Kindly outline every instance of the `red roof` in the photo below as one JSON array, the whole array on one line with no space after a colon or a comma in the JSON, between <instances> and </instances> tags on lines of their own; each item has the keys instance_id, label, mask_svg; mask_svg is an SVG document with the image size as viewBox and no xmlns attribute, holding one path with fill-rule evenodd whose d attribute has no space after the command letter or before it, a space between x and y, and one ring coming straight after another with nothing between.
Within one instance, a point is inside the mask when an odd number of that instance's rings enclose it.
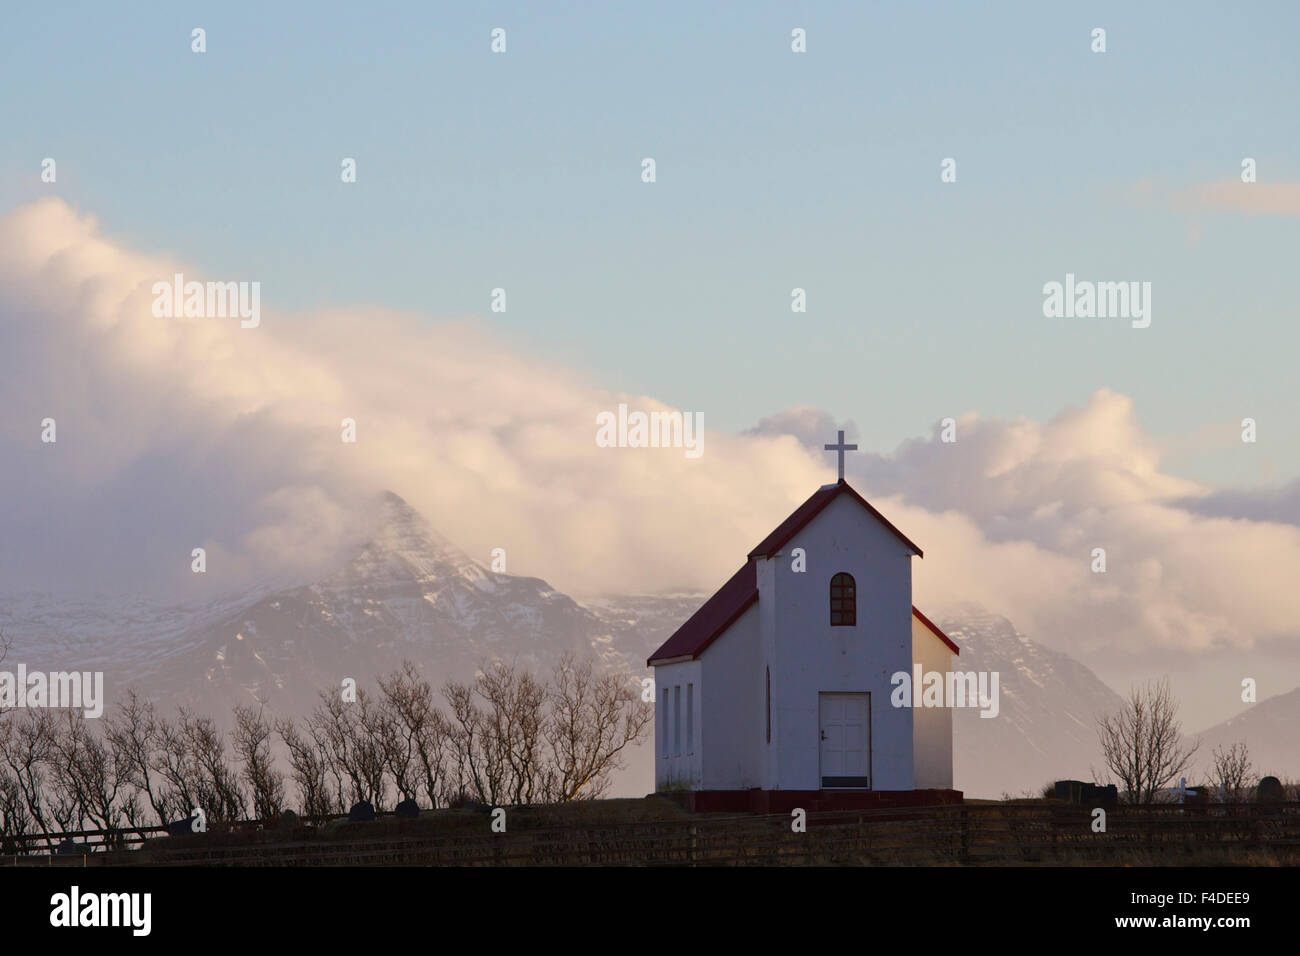
<instances>
[{"instance_id":1,"label":"red roof","mask_svg":"<svg viewBox=\"0 0 1300 956\"><path fill-rule=\"evenodd\" d=\"M694 659L730 626L752 604L757 602L756 563L752 559L738 571L648 659L647 664L652 665L677 658Z\"/></svg>"},{"instance_id":2,"label":"red roof","mask_svg":"<svg viewBox=\"0 0 1300 956\"><path fill-rule=\"evenodd\" d=\"M935 635L941 640L956 654L961 654L958 646L945 634L925 615L916 608L914 604L912 608L913 615Z\"/></svg>"},{"instance_id":3,"label":"red roof","mask_svg":"<svg viewBox=\"0 0 1300 956\"><path fill-rule=\"evenodd\" d=\"M836 484L821 487L749 553L749 558L760 557L770 558L775 554L827 506L841 494L846 493L886 526L897 538L918 556L923 557L922 551L844 480L840 479Z\"/></svg>"}]
</instances>

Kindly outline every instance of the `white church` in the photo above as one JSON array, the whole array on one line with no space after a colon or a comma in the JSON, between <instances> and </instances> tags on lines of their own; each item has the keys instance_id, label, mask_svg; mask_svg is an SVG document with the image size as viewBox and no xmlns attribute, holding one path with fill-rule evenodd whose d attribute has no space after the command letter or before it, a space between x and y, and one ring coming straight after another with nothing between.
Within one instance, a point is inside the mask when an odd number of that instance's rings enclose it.
<instances>
[{"instance_id":1,"label":"white church","mask_svg":"<svg viewBox=\"0 0 1300 956\"><path fill-rule=\"evenodd\" d=\"M892 675L923 670L950 673L959 648L911 603L911 559L923 552L843 479L844 440L839 436L840 474L839 482L821 487L750 552L744 565L650 657L657 693L655 741L656 791L684 791L692 809L823 809L961 802L961 794L952 789L952 712L947 707L894 707Z\"/></svg>"}]
</instances>

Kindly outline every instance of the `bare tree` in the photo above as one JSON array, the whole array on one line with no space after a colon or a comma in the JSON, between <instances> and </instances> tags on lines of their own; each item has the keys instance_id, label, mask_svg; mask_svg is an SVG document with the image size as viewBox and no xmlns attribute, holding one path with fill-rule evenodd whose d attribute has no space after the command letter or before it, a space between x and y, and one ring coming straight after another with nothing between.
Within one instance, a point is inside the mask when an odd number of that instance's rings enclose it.
<instances>
[{"instance_id":1,"label":"bare tree","mask_svg":"<svg viewBox=\"0 0 1300 956\"><path fill-rule=\"evenodd\" d=\"M5 769L0 767L0 855L15 855L21 852L25 852L26 844L21 838L31 832L31 817L26 805L22 790L16 778Z\"/></svg>"},{"instance_id":2,"label":"bare tree","mask_svg":"<svg viewBox=\"0 0 1300 956\"><path fill-rule=\"evenodd\" d=\"M51 780L57 792L75 809L79 826L89 820L95 829L103 830L110 845L115 844L125 819L119 796L129 792L129 787L117 765L112 747L94 730L80 710L69 710L57 721L49 756L52 773Z\"/></svg>"},{"instance_id":3,"label":"bare tree","mask_svg":"<svg viewBox=\"0 0 1300 956\"><path fill-rule=\"evenodd\" d=\"M165 824L188 807L169 808L165 796L165 786L155 767L159 745L159 730L153 704L146 700L141 700L134 690L128 690L125 699L118 702L115 713L107 719L105 734L114 754L114 759L124 782L134 789L133 797L143 795L159 824ZM140 826L144 822L136 799L125 809L132 826Z\"/></svg>"},{"instance_id":4,"label":"bare tree","mask_svg":"<svg viewBox=\"0 0 1300 956\"><path fill-rule=\"evenodd\" d=\"M177 820L192 815L194 809L201 809L209 820L236 821L243 815L245 804L237 774L227 761L223 736L211 718L199 716L181 706L176 723L158 720L158 745L154 767L171 788L165 799L169 810L178 813Z\"/></svg>"},{"instance_id":5,"label":"bare tree","mask_svg":"<svg viewBox=\"0 0 1300 956\"><path fill-rule=\"evenodd\" d=\"M415 799L421 786L430 807L436 807L444 784L447 728L445 718L434 706L430 684L421 678L412 662L404 661L401 669L387 678L379 680L384 716L384 746L386 758L398 790L407 798Z\"/></svg>"},{"instance_id":6,"label":"bare tree","mask_svg":"<svg viewBox=\"0 0 1300 956\"><path fill-rule=\"evenodd\" d=\"M482 802L495 803L504 790L505 762L491 734L487 715L477 703L474 685L449 680L444 686L443 693L450 707L447 740L455 770L455 783L449 787L448 797L452 799L466 793Z\"/></svg>"},{"instance_id":7,"label":"bare tree","mask_svg":"<svg viewBox=\"0 0 1300 956\"><path fill-rule=\"evenodd\" d=\"M245 813L245 803L236 772L226 760L224 736L211 718L196 716L184 708L180 708L181 727L187 738L196 764L199 769L201 782L200 803L209 818L228 821L239 820Z\"/></svg>"},{"instance_id":8,"label":"bare tree","mask_svg":"<svg viewBox=\"0 0 1300 956\"><path fill-rule=\"evenodd\" d=\"M385 742L390 738L389 719L381 699L359 690L354 708L353 738L349 749L356 764L360 776L367 781L370 793L366 798L378 811L384 809L388 802L389 790L387 779L390 774Z\"/></svg>"},{"instance_id":9,"label":"bare tree","mask_svg":"<svg viewBox=\"0 0 1300 956\"><path fill-rule=\"evenodd\" d=\"M1247 744L1242 741L1235 742L1228 748L1214 748L1213 753L1213 768L1214 780L1222 789L1224 801L1239 802L1252 769Z\"/></svg>"},{"instance_id":10,"label":"bare tree","mask_svg":"<svg viewBox=\"0 0 1300 956\"><path fill-rule=\"evenodd\" d=\"M485 666L472 683L447 682L443 690L450 709L446 715L435 705L433 690L411 662L379 682L378 696L359 689L355 701L344 701L337 692L322 692L319 705L305 721L270 720L259 708L234 708L233 763L227 757L225 736L211 720L182 707L173 721L159 716L151 703L131 691L100 725L75 710L57 717L43 709L0 712L0 845L16 847L27 833L44 832L48 851L54 849L49 834L88 823L111 834L142 825L143 815L152 813L164 824L188 817L198 808L212 821L239 820L247 807L245 785L256 817L269 819L283 808L286 776L276 767L271 744L273 732L283 738L305 815L319 819L366 799L382 811L392 784L404 798L424 797L432 807L462 793L492 804L585 799L603 795L628 746L642 737L653 716L627 678L598 672L592 660L579 664L566 655L545 683L515 665L498 662Z\"/></svg>"},{"instance_id":11,"label":"bare tree","mask_svg":"<svg viewBox=\"0 0 1300 956\"><path fill-rule=\"evenodd\" d=\"M501 791L499 797L516 805L530 803L544 795L547 774L543 762L543 730L545 719L543 708L547 698L547 689L527 673L512 665L497 661L478 675L475 692L487 704L482 712L486 739L501 768Z\"/></svg>"},{"instance_id":12,"label":"bare tree","mask_svg":"<svg viewBox=\"0 0 1300 956\"><path fill-rule=\"evenodd\" d=\"M473 685L450 681L443 688L450 707L447 738L457 788L486 803L561 801L598 797L609 788L611 772L622 767L622 754L629 745L641 738L653 717L652 707L642 702L627 679L613 674L597 674L592 660L577 664L568 654L555 667L546 685L514 666L498 662L483 669Z\"/></svg>"},{"instance_id":13,"label":"bare tree","mask_svg":"<svg viewBox=\"0 0 1300 956\"><path fill-rule=\"evenodd\" d=\"M335 779L338 802L344 806L363 800L369 802L378 810L382 809L387 795L386 772L387 767L382 739L382 721L377 704L364 690L358 689L356 702L344 701L336 691L321 691L319 704L307 719L307 725L323 756L326 765Z\"/></svg>"},{"instance_id":14,"label":"bare tree","mask_svg":"<svg viewBox=\"0 0 1300 956\"><path fill-rule=\"evenodd\" d=\"M653 706L642 701L626 678L615 674L596 674L590 659L579 664L566 654L555 667L548 693L550 709L544 732L551 751L553 776L548 796L557 802L599 797L609 788L611 771L621 768L623 750L641 738L653 719Z\"/></svg>"},{"instance_id":15,"label":"bare tree","mask_svg":"<svg viewBox=\"0 0 1300 956\"><path fill-rule=\"evenodd\" d=\"M19 839L33 830L33 824L39 829L45 829L40 825L39 816L32 813L32 800L21 769L25 764L14 723L17 719L12 711L0 704L0 843L5 853L15 853L26 850L26 842ZM0 664L5 660L12 646L12 640L0 629ZM39 772L41 758L38 754L31 765ZM39 785L36 790L36 804L41 803Z\"/></svg>"},{"instance_id":16,"label":"bare tree","mask_svg":"<svg viewBox=\"0 0 1300 956\"><path fill-rule=\"evenodd\" d=\"M308 732L304 734L290 717L277 721L276 730L288 749L293 779L299 790L302 811L307 817L319 818L328 816L341 811L342 807L331 798L326 760L317 740Z\"/></svg>"},{"instance_id":17,"label":"bare tree","mask_svg":"<svg viewBox=\"0 0 1300 956\"><path fill-rule=\"evenodd\" d=\"M21 796L27 813L36 830L46 833L51 832L51 824L69 816L65 804L50 805L46 798L48 764L52 753L54 730L53 714L46 710L24 710L0 714L0 756ZM47 848L53 850L53 842L47 837Z\"/></svg>"},{"instance_id":18,"label":"bare tree","mask_svg":"<svg viewBox=\"0 0 1300 956\"><path fill-rule=\"evenodd\" d=\"M181 726L159 716L154 727L156 747L152 752L152 769L163 782L157 789L157 806L165 824L190 817L200 806L200 795L202 791L201 773L190 747L188 738Z\"/></svg>"},{"instance_id":19,"label":"bare tree","mask_svg":"<svg viewBox=\"0 0 1300 956\"><path fill-rule=\"evenodd\" d=\"M1171 692L1166 679L1140 687L1134 687L1123 709L1098 720L1098 732L1106 766L1119 782L1130 801L1143 804L1153 804L1158 793L1187 770L1199 744L1184 744L1178 717L1178 705Z\"/></svg>"},{"instance_id":20,"label":"bare tree","mask_svg":"<svg viewBox=\"0 0 1300 956\"><path fill-rule=\"evenodd\" d=\"M283 810L284 796L284 775L275 767L270 747L271 728L259 709L255 711L251 707L237 706L234 711L235 721L233 736L235 753L243 765L243 775L252 793L254 817L260 820L269 820Z\"/></svg>"},{"instance_id":21,"label":"bare tree","mask_svg":"<svg viewBox=\"0 0 1300 956\"><path fill-rule=\"evenodd\" d=\"M28 805L25 792L18 777L12 773L8 758L6 742L7 735L11 733L6 709L0 705L0 780L0 854L15 854L26 849L25 841L19 839L30 832L33 820ZM13 643L0 629L0 664L5 660Z\"/></svg>"}]
</instances>

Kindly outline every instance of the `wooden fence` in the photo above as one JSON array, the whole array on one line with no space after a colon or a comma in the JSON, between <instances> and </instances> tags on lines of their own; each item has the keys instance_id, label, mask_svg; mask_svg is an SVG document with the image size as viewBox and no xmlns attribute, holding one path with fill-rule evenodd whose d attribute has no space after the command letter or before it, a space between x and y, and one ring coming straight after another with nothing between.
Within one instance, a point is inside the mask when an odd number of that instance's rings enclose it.
<instances>
[{"instance_id":1,"label":"wooden fence","mask_svg":"<svg viewBox=\"0 0 1300 956\"><path fill-rule=\"evenodd\" d=\"M411 820L386 817L370 823L257 830L254 823L231 831L152 840L143 848L95 852L85 856L4 857L0 865L183 865L248 866L427 865L472 866L545 865L555 866L628 865L707 866L752 865L1005 865L1130 863L1163 864L1300 862L1300 804L1127 807L1108 807L1105 832L1094 832L1090 808L1039 803L979 805L808 813L806 832L793 832L789 815L697 814L670 820L557 825L526 809L509 809L507 833L492 834L489 815L466 811L439 811ZM141 828L134 843L162 828Z\"/></svg>"},{"instance_id":2,"label":"wooden fence","mask_svg":"<svg viewBox=\"0 0 1300 956\"><path fill-rule=\"evenodd\" d=\"M0 837L0 860L6 865L20 865L13 857L78 855L107 851L137 849L148 841L169 835L165 825L141 826L125 826L110 830L96 829L45 833L11 834ZM267 830L267 825L260 821L217 822L213 827L213 838L219 839L231 833ZM318 826L333 821L346 819L348 814L337 814L316 818L304 819L305 826ZM60 848L66 840L77 844L76 851L60 853ZM376 816L396 816L389 811ZM42 858L42 864L49 863Z\"/></svg>"}]
</instances>

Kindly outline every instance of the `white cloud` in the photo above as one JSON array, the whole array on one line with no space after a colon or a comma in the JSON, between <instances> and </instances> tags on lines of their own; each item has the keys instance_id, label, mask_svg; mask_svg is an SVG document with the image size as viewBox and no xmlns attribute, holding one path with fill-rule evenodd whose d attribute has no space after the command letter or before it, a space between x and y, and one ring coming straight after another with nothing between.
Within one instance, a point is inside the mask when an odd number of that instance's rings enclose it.
<instances>
[{"instance_id":1,"label":"white cloud","mask_svg":"<svg viewBox=\"0 0 1300 956\"><path fill-rule=\"evenodd\" d=\"M858 437L857 425L851 421L840 425L828 412L806 405L791 408L761 419L756 426L748 430L743 434L752 436L791 435L813 450L823 449L824 444L835 442L838 430L844 429L847 443L855 443Z\"/></svg>"},{"instance_id":2,"label":"white cloud","mask_svg":"<svg viewBox=\"0 0 1300 956\"><path fill-rule=\"evenodd\" d=\"M919 601L976 600L1008 616L1029 633L1058 636L1057 645L1075 654L1125 657L1155 652L1252 646L1258 640L1294 639L1300 631L1300 596L1285 583L1300 570L1300 528L1284 522L1242 520L1221 514L1203 514L1210 490L1161 471L1156 444L1142 433L1128 397L1101 388L1080 408L1068 408L1049 422L984 420L970 414L959 421L955 444L932 439L906 442L893 456L867 455L857 463L856 477L878 496L895 496L899 521L928 553L916 570ZM1090 570L1093 548L1106 550L1107 570L1103 575Z\"/></svg>"},{"instance_id":3,"label":"white cloud","mask_svg":"<svg viewBox=\"0 0 1300 956\"><path fill-rule=\"evenodd\" d=\"M0 570L12 586L159 590L171 597L241 588L282 576L303 577L334 560L359 532L350 516L380 489L394 489L469 553L485 561L492 547L506 548L512 572L540 575L569 591L709 584L764 534L768 521L824 478L824 465L788 438L744 439L707 431L702 459L688 460L681 449L620 449L595 446L596 414L626 401L633 409L667 408L651 398L617 393L507 346L486 324L468 319L425 326L416 317L373 311L292 317L274 312L274 283L262 282L262 327L244 330L235 319L162 319L153 317L151 285L180 271L189 279L237 281L253 277L205 275L188 264L135 253L99 235L95 223L56 199L18 208L0 223L0 400L5 408L0 492L14 505L0 522L6 540ZM190 550L200 545L209 549L208 572L202 579L189 573ZM58 444L41 445L38 425L47 416L58 420ZM340 442L340 420L356 419L358 443Z\"/></svg>"},{"instance_id":4,"label":"white cloud","mask_svg":"<svg viewBox=\"0 0 1300 956\"><path fill-rule=\"evenodd\" d=\"M666 408L652 398L618 393L505 343L486 323L468 320L424 324L416 317L374 311L292 316L276 313L273 283L263 282L261 328L241 329L237 320L153 318L149 286L179 270L191 278L229 280L162 257L141 255L99 236L94 223L54 199L19 208L0 222L0 456L1 576L10 586L157 591L172 599L236 590L281 577L302 578L335 561L361 534L356 513L371 494L389 487L423 512L438 529L481 561L503 546L512 572L537 575L572 593L717 586L794 506L834 474L834 459L820 449L836 425L827 413L805 406L769 417L744 436L706 430L705 456L690 461L680 449L613 449L595 445L596 415L625 401L634 409ZM850 479L927 553L916 566L917 602L929 609L973 599L1078 656L1123 656L1246 647L1257 641L1295 638L1300 617L1300 527L1277 518L1278 505L1250 509L1161 470L1158 446L1142 433L1129 398L1104 389L1046 423L961 417L954 445L932 437L905 442L892 455L849 454ZM41 445L38 425L46 416L58 419L58 445ZM208 575L189 574L190 550L208 547ZM356 418L359 442L349 446L338 439L342 417ZM1107 550L1107 574L1088 570L1094 547Z\"/></svg>"}]
</instances>

